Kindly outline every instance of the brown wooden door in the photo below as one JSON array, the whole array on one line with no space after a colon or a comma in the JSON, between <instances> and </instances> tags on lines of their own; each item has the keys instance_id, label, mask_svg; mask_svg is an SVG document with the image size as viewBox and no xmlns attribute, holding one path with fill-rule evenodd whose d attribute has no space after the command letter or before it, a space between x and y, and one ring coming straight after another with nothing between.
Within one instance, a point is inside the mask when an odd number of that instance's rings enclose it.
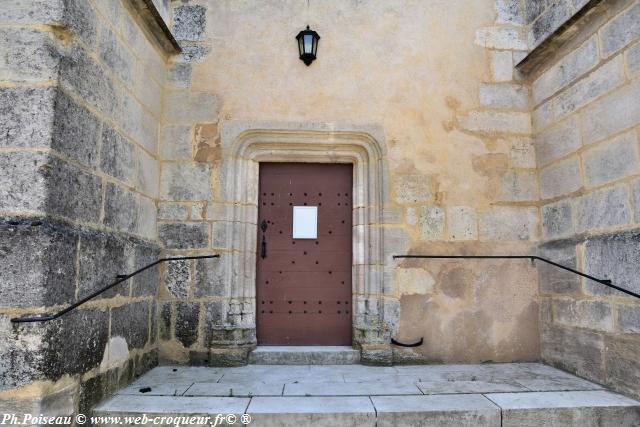
<instances>
[{"instance_id":1,"label":"brown wooden door","mask_svg":"<svg viewBox=\"0 0 640 427\"><path fill-rule=\"evenodd\" d=\"M351 282L352 258L352 164L261 163L258 226L257 277L257 333L258 345L352 345L352 299ZM293 206L318 206L317 239L293 239ZM262 223L267 226L264 234L261 228Z\"/></svg>"}]
</instances>

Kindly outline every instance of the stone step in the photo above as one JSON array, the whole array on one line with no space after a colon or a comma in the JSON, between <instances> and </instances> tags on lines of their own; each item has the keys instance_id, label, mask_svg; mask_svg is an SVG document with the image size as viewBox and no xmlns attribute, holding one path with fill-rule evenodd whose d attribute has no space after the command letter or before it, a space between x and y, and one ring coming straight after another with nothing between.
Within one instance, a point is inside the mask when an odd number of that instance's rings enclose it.
<instances>
[{"instance_id":1,"label":"stone step","mask_svg":"<svg viewBox=\"0 0 640 427\"><path fill-rule=\"evenodd\" d=\"M347 365L359 363L361 353L357 350L347 346L259 346L249 355L249 363L259 365Z\"/></svg>"},{"instance_id":2,"label":"stone step","mask_svg":"<svg viewBox=\"0 0 640 427\"><path fill-rule=\"evenodd\" d=\"M356 365L254 365L220 368L162 366L155 368L94 409L94 417L147 417L146 425L187 425L175 417L208 416L213 417L197 425L214 425L216 414L224 415L228 422L215 425L242 425L240 416L247 414L251 417L251 426L472 426L565 427L640 426L640 402L606 390L598 385L550 367L538 364L426 365L418 366L373 367ZM93 420L98 425L126 425L122 418Z\"/></svg>"},{"instance_id":3,"label":"stone step","mask_svg":"<svg viewBox=\"0 0 640 427\"><path fill-rule=\"evenodd\" d=\"M208 421L212 426L214 414L231 415L238 421L234 423L239 426L242 414L249 414L252 426L354 426L452 426L532 427L545 426L580 427L613 426L630 427L640 425L640 403L603 390L597 391L472 394L387 396L261 396L248 398L230 397L119 395L97 407L91 415L104 418L98 424L109 425L108 417L113 417L110 422L115 426L125 417L134 418L145 414L155 426L163 416L166 425L174 425L178 417L207 416L213 417ZM234 425L230 422L221 425Z\"/></svg>"}]
</instances>

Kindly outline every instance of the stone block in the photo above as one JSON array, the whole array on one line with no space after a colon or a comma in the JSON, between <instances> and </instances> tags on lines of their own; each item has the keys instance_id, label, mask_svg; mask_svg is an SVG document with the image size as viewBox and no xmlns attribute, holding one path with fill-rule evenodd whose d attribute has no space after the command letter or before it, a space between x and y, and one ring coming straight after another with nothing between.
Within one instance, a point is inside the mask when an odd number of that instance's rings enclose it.
<instances>
[{"instance_id":1,"label":"stone block","mask_svg":"<svg viewBox=\"0 0 640 427\"><path fill-rule=\"evenodd\" d=\"M599 278L611 279L615 285L640 294L640 252L638 248L640 241L640 233L629 231L627 232L619 232L590 238L585 241L584 254L584 264L585 272ZM624 294L587 279L585 283L585 290L593 294L623 296Z\"/></svg>"},{"instance_id":2,"label":"stone block","mask_svg":"<svg viewBox=\"0 0 640 427\"><path fill-rule=\"evenodd\" d=\"M101 121L86 109L79 105L63 92L58 91L55 103L55 109L53 125L53 131L51 147L67 157L78 161L86 166L91 167L97 166L101 132L100 131Z\"/></svg>"},{"instance_id":3,"label":"stone block","mask_svg":"<svg viewBox=\"0 0 640 427\"><path fill-rule=\"evenodd\" d=\"M510 140L509 144L510 148L511 166L515 168L529 168L531 169L536 168L536 158L535 147L532 139L528 137L518 137Z\"/></svg>"},{"instance_id":4,"label":"stone block","mask_svg":"<svg viewBox=\"0 0 640 427\"><path fill-rule=\"evenodd\" d=\"M552 100L544 103L540 105L534 109L531 115L532 123L535 130L537 131L541 130L545 128L554 121L555 117L554 118L553 104Z\"/></svg>"},{"instance_id":5,"label":"stone block","mask_svg":"<svg viewBox=\"0 0 640 427\"><path fill-rule=\"evenodd\" d=\"M395 199L397 203L404 204L411 204L430 201L434 197L433 182L431 176L421 175L398 175L393 181L393 189L396 195Z\"/></svg>"},{"instance_id":6,"label":"stone block","mask_svg":"<svg viewBox=\"0 0 640 427\"><path fill-rule=\"evenodd\" d=\"M165 162L162 166L160 182L160 197L165 200L184 201L192 201L207 200L211 199L212 194L211 181L211 165L199 163L187 163L189 164Z\"/></svg>"},{"instance_id":7,"label":"stone block","mask_svg":"<svg viewBox=\"0 0 640 427\"><path fill-rule=\"evenodd\" d=\"M157 207L155 202L153 199L140 195L138 198L139 203L138 208L136 231L137 234L145 238L155 240L157 237L157 232L156 228L157 222Z\"/></svg>"},{"instance_id":8,"label":"stone block","mask_svg":"<svg viewBox=\"0 0 640 427\"><path fill-rule=\"evenodd\" d=\"M640 305L620 305L617 309L617 323L619 328L621 332L626 333L631 333L636 334L640 333Z\"/></svg>"},{"instance_id":9,"label":"stone block","mask_svg":"<svg viewBox=\"0 0 640 427\"><path fill-rule=\"evenodd\" d=\"M605 58L617 52L627 45L640 37L640 4L635 4L634 6L626 10L614 18L603 27L600 31L600 36L602 48L602 53Z\"/></svg>"},{"instance_id":10,"label":"stone block","mask_svg":"<svg viewBox=\"0 0 640 427\"><path fill-rule=\"evenodd\" d=\"M477 239L477 219L475 210L473 208L464 206L455 206L447 209L447 220L448 240L473 240Z\"/></svg>"},{"instance_id":11,"label":"stone block","mask_svg":"<svg viewBox=\"0 0 640 427\"><path fill-rule=\"evenodd\" d=\"M47 324L45 333L42 342L47 344L43 347L44 353L42 370L45 378L57 379L65 375L75 375L84 373L100 365L103 358L108 339L109 321L108 312L95 309L78 309L67 314L54 322Z\"/></svg>"},{"instance_id":12,"label":"stone block","mask_svg":"<svg viewBox=\"0 0 640 427\"><path fill-rule=\"evenodd\" d=\"M549 204L542 207L542 212L543 234L545 238L551 239L569 236L573 234L574 230L572 215L572 205L569 201L565 200L558 202Z\"/></svg>"},{"instance_id":13,"label":"stone block","mask_svg":"<svg viewBox=\"0 0 640 427\"><path fill-rule=\"evenodd\" d=\"M512 53L509 51L496 50L490 52L491 76L493 81L498 82L507 82L513 79L514 66Z\"/></svg>"},{"instance_id":14,"label":"stone block","mask_svg":"<svg viewBox=\"0 0 640 427\"><path fill-rule=\"evenodd\" d=\"M640 163L638 155L638 146L636 132L628 132L617 137L607 143L601 144L589 150L583 155L584 171L587 185L594 186L601 185L632 174L638 171Z\"/></svg>"},{"instance_id":15,"label":"stone block","mask_svg":"<svg viewBox=\"0 0 640 427\"><path fill-rule=\"evenodd\" d=\"M515 27L499 27L487 27L481 28L476 31L475 43L487 49L514 50L527 50L527 46L525 38L519 28Z\"/></svg>"},{"instance_id":16,"label":"stone block","mask_svg":"<svg viewBox=\"0 0 640 427\"><path fill-rule=\"evenodd\" d=\"M191 86L192 76L192 68L191 64L181 62L172 64L168 69L167 80L170 84L176 87L183 88L187 88Z\"/></svg>"},{"instance_id":17,"label":"stone block","mask_svg":"<svg viewBox=\"0 0 640 427\"><path fill-rule=\"evenodd\" d=\"M228 294L226 276L226 264L231 261L230 256L222 253L221 258L195 260L194 297L224 296Z\"/></svg>"},{"instance_id":18,"label":"stone block","mask_svg":"<svg viewBox=\"0 0 640 427\"><path fill-rule=\"evenodd\" d=\"M225 343L226 341L224 335L220 333L224 327L226 322L228 307L228 301L212 301L204 304L204 320L203 318L205 332L204 343L203 343L205 347L210 347Z\"/></svg>"},{"instance_id":19,"label":"stone block","mask_svg":"<svg viewBox=\"0 0 640 427\"><path fill-rule=\"evenodd\" d=\"M73 45L70 54L62 59L60 67L60 86L67 91L74 92L82 99L108 116L113 116L120 105L120 93L103 68L93 60L85 50L78 45ZM87 3L83 1L74 0L74 3Z\"/></svg>"},{"instance_id":20,"label":"stone block","mask_svg":"<svg viewBox=\"0 0 640 427\"><path fill-rule=\"evenodd\" d=\"M501 426L508 427L535 427L543 425L552 426L575 426L594 427L604 425L616 426L633 425L638 418L638 403L631 399L603 390L592 390L590 391L569 391L489 394L485 396L502 409Z\"/></svg>"},{"instance_id":21,"label":"stone block","mask_svg":"<svg viewBox=\"0 0 640 427\"><path fill-rule=\"evenodd\" d=\"M0 21L15 23L30 24L60 24L64 22L65 5L63 0L8 0L3 3L3 7L0 11Z\"/></svg>"},{"instance_id":22,"label":"stone block","mask_svg":"<svg viewBox=\"0 0 640 427\"><path fill-rule=\"evenodd\" d=\"M617 390L630 395L637 399L640 395L640 389L637 380L640 374L640 363L637 356L640 351L640 341L635 337L624 337L611 337L607 342L607 351L605 355L605 361L607 369L607 385Z\"/></svg>"},{"instance_id":23,"label":"stone block","mask_svg":"<svg viewBox=\"0 0 640 427\"><path fill-rule=\"evenodd\" d=\"M110 70L127 84L131 84L133 80L133 67L136 61L131 52L122 44L111 30L105 27L100 32L100 38L98 42L98 55L100 59Z\"/></svg>"},{"instance_id":24,"label":"stone block","mask_svg":"<svg viewBox=\"0 0 640 427\"><path fill-rule=\"evenodd\" d=\"M371 400L376 410L376 426L382 427L401 426L461 426L465 425L482 426L496 426L501 425L501 413L500 408L493 404L490 400L479 394L451 394L447 395L411 396L372 396Z\"/></svg>"},{"instance_id":25,"label":"stone block","mask_svg":"<svg viewBox=\"0 0 640 427\"><path fill-rule=\"evenodd\" d=\"M188 208L184 204L165 202L160 202L158 205L158 211L157 215L158 219L163 220L187 220L189 215Z\"/></svg>"},{"instance_id":26,"label":"stone block","mask_svg":"<svg viewBox=\"0 0 640 427\"><path fill-rule=\"evenodd\" d=\"M54 107L57 91L52 88L37 88L5 87L0 89L0 147L47 147L51 144L52 131L54 120Z\"/></svg>"},{"instance_id":27,"label":"stone block","mask_svg":"<svg viewBox=\"0 0 640 427\"><path fill-rule=\"evenodd\" d=\"M598 382L603 383L605 378L604 367L604 337L602 333L574 328L547 324L542 327L542 341L541 345L543 361L587 379Z\"/></svg>"},{"instance_id":28,"label":"stone block","mask_svg":"<svg viewBox=\"0 0 640 427\"><path fill-rule=\"evenodd\" d=\"M444 238L445 216L444 210L440 207L435 205L430 205L428 206L423 206L420 211L418 222L420 229L420 235L423 240L440 240Z\"/></svg>"},{"instance_id":29,"label":"stone block","mask_svg":"<svg viewBox=\"0 0 640 427\"><path fill-rule=\"evenodd\" d=\"M182 60L189 63L196 62L201 62L209 53L211 49L208 45L203 44L199 43L194 43L184 42L180 44L182 48L181 57Z\"/></svg>"},{"instance_id":30,"label":"stone block","mask_svg":"<svg viewBox=\"0 0 640 427\"><path fill-rule=\"evenodd\" d=\"M54 37L52 33L29 28L11 27L0 28L0 49L3 53L0 63L0 80L24 81L55 80L57 76L59 61L61 56Z\"/></svg>"},{"instance_id":31,"label":"stone block","mask_svg":"<svg viewBox=\"0 0 640 427\"><path fill-rule=\"evenodd\" d=\"M532 171L510 171L501 177L500 200L505 201L533 201L538 199L538 184L537 173Z\"/></svg>"},{"instance_id":32,"label":"stone block","mask_svg":"<svg viewBox=\"0 0 640 427\"><path fill-rule=\"evenodd\" d=\"M197 41L202 41L205 35L206 15L206 8L199 5L184 5L173 8L174 17L173 34L176 39L180 40Z\"/></svg>"},{"instance_id":33,"label":"stone block","mask_svg":"<svg viewBox=\"0 0 640 427\"><path fill-rule=\"evenodd\" d=\"M73 301L75 296L75 262L77 243L77 236L69 229L47 219L35 218L3 218L0 222L0 256L3 260L4 267L0 271L0 307L38 307L67 304Z\"/></svg>"},{"instance_id":34,"label":"stone block","mask_svg":"<svg viewBox=\"0 0 640 427\"><path fill-rule=\"evenodd\" d=\"M78 298L82 298L114 282L117 275L129 273L129 258L132 254L130 246L122 239L114 235L91 230L87 230L80 235L79 256L78 293ZM130 295L129 282L124 282L101 295L103 299L119 294L127 296Z\"/></svg>"},{"instance_id":35,"label":"stone block","mask_svg":"<svg viewBox=\"0 0 640 427\"><path fill-rule=\"evenodd\" d=\"M579 198L575 201L574 209L576 217L576 231L580 233L588 231L627 224L631 223L631 215L628 192L626 186L617 186L589 193Z\"/></svg>"},{"instance_id":36,"label":"stone block","mask_svg":"<svg viewBox=\"0 0 640 427\"><path fill-rule=\"evenodd\" d=\"M584 110L581 116L584 139L584 143L593 143L604 139L627 128L635 126L640 122L640 105L637 101L640 97L640 80L635 80L628 85L614 92L603 97Z\"/></svg>"},{"instance_id":37,"label":"stone block","mask_svg":"<svg viewBox=\"0 0 640 427\"><path fill-rule=\"evenodd\" d=\"M163 115L167 123L185 124L197 122L213 122L217 121L217 115L219 107L219 99L215 94L203 92L190 92L179 90L177 91L171 91L166 93Z\"/></svg>"},{"instance_id":38,"label":"stone block","mask_svg":"<svg viewBox=\"0 0 640 427\"><path fill-rule=\"evenodd\" d=\"M230 223L226 222L213 222L212 225L212 247L217 248L226 249L228 246L227 236L229 228Z\"/></svg>"},{"instance_id":39,"label":"stone block","mask_svg":"<svg viewBox=\"0 0 640 427\"><path fill-rule=\"evenodd\" d=\"M557 63L546 71L533 83L532 92L534 102L538 104L542 101L568 85L573 81L593 68L599 63L599 58L597 38L595 34L577 48L569 53Z\"/></svg>"},{"instance_id":40,"label":"stone block","mask_svg":"<svg viewBox=\"0 0 640 427\"><path fill-rule=\"evenodd\" d=\"M640 223L640 179L637 179L631 183L632 198L634 207L634 211L635 223Z\"/></svg>"},{"instance_id":41,"label":"stone block","mask_svg":"<svg viewBox=\"0 0 640 427\"><path fill-rule=\"evenodd\" d=\"M625 56L627 67L628 73L632 76L637 76L640 72L640 43L637 43L626 51Z\"/></svg>"},{"instance_id":42,"label":"stone block","mask_svg":"<svg viewBox=\"0 0 640 427\"><path fill-rule=\"evenodd\" d=\"M602 95L621 85L625 80L623 60L622 56L618 56L604 65L594 71L558 95L554 101L554 116L558 117L562 117L575 111Z\"/></svg>"},{"instance_id":43,"label":"stone block","mask_svg":"<svg viewBox=\"0 0 640 427\"><path fill-rule=\"evenodd\" d=\"M575 151L580 148L581 144L580 127L577 117L572 117L542 132L535 137L536 153L536 157L540 166L544 166L557 159Z\"/></svg>"},{"instance_id":44,"label":"stone block","mask_svg":"<svg viewBox=\"0 0 640 427\"><path fill-rule=\"evenodd\" d=\"M155 266L148 269L131 278L131 295L134 297L147 297L149 296L156 297L158 293L159 277L159 267ZM159 247L153 244L140 242L134 245L133 264L131 271L137 270L157 261L160 258L161 252Z\"/></svg>"},{"instance_id":45,"label":"stone block","mask_svg":"<svg viewBox=\"0 0 640 427\"><path fill-rule=\"evenodd\" d=\"M581 293L581 284L580 277L572 273L541 261L536 261L538 276L539 289L541 294L577 294ZM540 248L539 255L552 261L567 267L577 269L576 243L569 241L561 241L545 244Z\"/></svg>"},{"instance_id":46,"label":"stone block","mask_svg":"<svg viewBox=\"0 0 640 427\"><path fill-rule=\"evenodd\" d=\"M159 193L160 165L157 159L149 155L146 151L137 148L137 182L136 187L142 192L155 199Z\"/></svg>"},{"instance_id":47,"label":"stone block","mask_svg":"<svg viewBox=\"0 0 640 427\"><path fill-rule=\"evenodd\" d=\"M108 182L106 186L104 208L104 224L108 227L124 232L137 233L138 213L138 198L137 194L115 184Z\"/></svg>"},{"instance_id":48,"label":"stone block","mask_svg":"<svg viewBox=\"0 0 640 427\"><path fill-rule=\"evenodd\" d=\"M516 0L496 0L496 8L497 14L496 23L507 24L521 25L525 24L525 6Z\"/></svg>"},{"instance_id":49,"label":"stone block","mask_svg":"<svg viewBox=\"0 0 640 427\"><path fill-rule=\"evenodd\" d=\"M189 291L189 286L191 282L191 261L187 260L178 260L165 263L164 276L164 284L169 293L174 297L179 298L187 298Z\"/></svg>"},{"instance_id":50,"label":"stone block","mask_svg":"<svg viewBox=\"0 0 640 427\"><path fill-rule=\"evenodd\" d=\"M175 336L177 340L181 342L185 347L189 347L198 341L198 329L200 309L200 304L195 302L177 302L175 306L176 308Z\"/></svg>"},{"instance_id":51,"label":"stone block","mask_svg":"<svg viewBox=\"0 0 640 427\"><path fill-rule=\"evenodd\" d=\"M191 208L190 219L193 220L201 220L205 219L206 213L206 206L204 202L197 202L191 204Z\"/></svg>"},{"instance_id":52,"label":"stone block","mask_svg":"<svg viewBox=\"0 0 640 427\"><path fill-rule=\"evenodd\" d=\"M158 335L159 339L164 341L171 340L172 336L172 304L168 302L160 302L158 306L159 307L158 320Z\"/></svg>"},{"instance_id":53,"label":"stone block","mask_svg":"<svg viewBox=\"0 0 640 427\"><path fill-rule=\"evenodd\" d=\"M568 194L578 191L582 187L582 183L579 158L574 156L553 165L545 168L540 171L540 191L542 199L549 199Z\"/></svg>"},{"instance_id":54,"label":"stone block","mask_svg":"<svg viewBox=\"0 0 640 427\"><path fill-rule=\"evenodd\" d=\"M37 210L90 222L97 222L100 214L101 200L101 181L98 177L85 173L78 168L58 158L44 153L28 152L0 153L0 209L9 210Z\"/></svg>"},{"instance_id":55,"label":"stone block","mask_svg":"<svg viewBox=\"0 0 640 427\"><path fill-rule=\"evenodd\" d=\"M547 7L535 20L531 25L528 37L528 43L530 50L536 47L559 28L568 20L572 17L576 10L577 9L566 7L570 4L566 2L558 2L552 6Z\"/></svg>"},{"instance_id":56,"label":"stone block","mask_svg":"<svg viewBox=\"0 0 640 427\"><path fill-rule=\"evenodd\" d=\"M129 350L134 349L143 348L149 339L150 301L141 301L128 304L111 309L111 337L120 336L126 339Z\"/></svg>"},{"instance_id":57,"label":"stone block","mask_svg":"<svg viewBox=\"0 0 640 427\"><path fill-rule=\"evenodd\" d=\"M473 111L468 114L460 118L459 122L462 128L469 131L489 134L502 133L531 134L531 117L529 113L513 112L487 111Z\"/></svg>"},{"instance_id":58,"label":"stone block","mask_svg":"<svg viewBox=\"0 0 640 427\"><path fill-rule=\"evenodd\" d=\"M120 105L115 114L115 121L120 124L126 135L143 147L152 155L157 154L158 132L158 119L151 113L135 98L125 92L120 101Z\"/></svg>"},{"instance_id":59,"label":"stone block","mask_svg":"<svg viewBox=\"0 0 640 427\"><path fill-rule=\"evenodd\" d=\"M192 160L192 143L193 135L191 126L168 126L163 128L161 135L160 157L164 160Z\"/></svg>"},{"instance_id":60,"label":"stone block","mask_svg":"<svg viewBox=\"0 0 640 427\"><path fill-rule=\"evenodd\" d=\"M604 332L612 332L614 326L612 308L609 302L603 301L596 301L584 300L580 301L570 300L557 300L553 302L554 318L557 323L561 324Z\"/></svg>"},{"instance_id":61,"label":"stone block","mask_svg":"<svg viewBox=\"0 0 640 427\"><path fill-rule=\"evenodd\" d=\"M41 367L45 362L42 347L42 340L44 333L42 324L33 323L23 324L14 324L10 322L11 315L0 314L0 347L4 356L0 359L0 391L10 389L31 383L35 380L43 377ZM0 409L4 410L8 406L12 410L22 406L22 402L12 401L5 397L0 403Z\"/></svg>"},{"instance_id":62,"label":"stone block","mask_svg":"<svg viewBox=\"0 0 640 427\"><path fill-rule=\"evenodd\" d=\"M111 128L105 127L102 132L102 138L101 159L100 166L103 172L119 180L132 186L136 180L136 150L134 145L121 135Z\"/></svg>"},{"instance_id":63,"label":"stone block","mask_svg":"<svg viewBox=\"0 0 640 427\"><path fill-rule=\"evenodd\" d=\"M196 223L194 224L158 224L158 230L159 238L167 248L174 249L195 249L208 247L209 241L209 225L205 223Z\"/></svg>"},{"instance_id":64,"label":"stone block","mask_svg":"<svg viewBox=\"0 0 640 427\"><path fill-rule=\"evenodd\" d=\"M495 207L481 213L479 220L479 232L480 240L499 241L535 240L537 238L538 216L537 208L521 207Z\"/></svg>"},{"instance_id":65,"label":"stone block","mask_svg":"<svg viewBox=\"0 0 640 427\"><path fill-rule=\"evenodd\" d=\"M500 109L511 109L524 110L528 108L529 104L529 92L526 86L515 84L510 84L482 83L480 86L480 104L486 107Z\"/></svg>"},{"instance_id":66,"label":"stone block","mask_svg":"<svg viewBox=\"0 0 640 427\"><path fill-rule=\"evenodd\" d=\"M99 20L97 15L90 3L84 0L63 0L65 7L65 12L64 21L69 26L70 30L86 44L91 47L95 46L97 38L97 29Z\"/></svg>"}]
</instances>

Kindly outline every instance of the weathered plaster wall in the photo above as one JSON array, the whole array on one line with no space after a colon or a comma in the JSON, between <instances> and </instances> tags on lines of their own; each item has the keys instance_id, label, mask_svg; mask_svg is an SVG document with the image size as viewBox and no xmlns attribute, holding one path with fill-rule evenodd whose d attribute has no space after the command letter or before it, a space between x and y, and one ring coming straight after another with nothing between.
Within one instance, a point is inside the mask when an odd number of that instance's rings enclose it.
<instances>
[{"instance_id":1,"label":"weathered plaster wall","mask_svg":"<svg viewBox=\"0 0 640 427\"><path fill-rule=\"evenodd\" d=\"M640 291L640 148L638 136L640 117L640 1L603 1L588 18L588 22L576 22L575 27L564 30L576 33L545 60L532 76L533 119L542 204L543 243L541 253L598 277L609 278L617 285L636 292ZM543 360L635 396L640 395L636 378L640 372L637 355L640 348L640 306L637 300L588 280L583 280L552 268L539 267L539 275L542 330L541 343Z\"/></svg>"},{"instance_id":2,"label":"weathered plaster wall","mask_svg":"<svg viewBox=\"0 0 640 427\"><path fill-rule=\"evenodd\" d=\"M161 252L156 233L156 204L159 182L157 143L165 71L164 56L152 45L129 8L129 2L72 0L5 1L0 11L0 260L0 413L64 414L78 410L84 412L106 395L157 363L155 299L159 277L157 269L136 277L68 315L48 323L10 324L10 317L59 310L113 281L117 274L129 272L157 259Z\"/></svg>"},{"instance_id":3,"label":"weathered plaster wall","mask_svg":"<svg viewBox=\"0 0 640 427\"><path fill-rule=\"evenodd\" d=\"M396 263L390 255L406 253L527 253L534 250L538 237L538 189L529 110L529 90L512 68L527 52L527 27L516 18L523 10L495 1L397 1L375 2L347 1L284 1L248 2L204 1L174 2L173 29L185 52L170 65L160 150L162 156L158 235L172 253L206 253L213 249L224 254L220 261L188 262L165 269L161 289L161 352L167 359L215 363L218 346L254 344L252 299L239 300L224 289L233 274L242 274L254 268L250 262L231 272L227 269L232 256L228 219L242 223L255 222L256 205L241 205L247 216L229 214L240 202L222 191L230 178L224 174L229 161L219 133L239 122L261 128L314 128L337 130L370 125L383 129L379 142L387 148L383 159L389 178L385 185L382 223L384 259L364 261L382 264L381 292L368 295L363 314L381 320L380 339L387 342L391 334L408 341L425 336L425 345L417 350L397 351L396 361L536 360L538 356L536 269L524 262L444 262ZM322 35L317 61L307 68L298 58L294 36L308 23Z\"/></svg>"}]
</instances>

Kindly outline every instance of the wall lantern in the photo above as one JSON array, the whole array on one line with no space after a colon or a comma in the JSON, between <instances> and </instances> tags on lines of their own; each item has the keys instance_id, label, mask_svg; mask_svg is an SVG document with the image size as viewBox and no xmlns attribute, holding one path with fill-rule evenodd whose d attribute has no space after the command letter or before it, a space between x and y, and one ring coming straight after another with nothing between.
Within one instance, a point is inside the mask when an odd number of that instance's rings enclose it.
<instances>
[{"instance_id":1,"label":"wall lantern","mask_svg":"<svg viewBox=\"0 0 640 427\"><path fill-rule=\"evenodd\" d=\"M305 30L301 31L296 37L298 43L299 53L299 57L308 67L316 58L317 48L320 37L316 31L310 30L308 25Z\"/></svg>"}]
</instances>

